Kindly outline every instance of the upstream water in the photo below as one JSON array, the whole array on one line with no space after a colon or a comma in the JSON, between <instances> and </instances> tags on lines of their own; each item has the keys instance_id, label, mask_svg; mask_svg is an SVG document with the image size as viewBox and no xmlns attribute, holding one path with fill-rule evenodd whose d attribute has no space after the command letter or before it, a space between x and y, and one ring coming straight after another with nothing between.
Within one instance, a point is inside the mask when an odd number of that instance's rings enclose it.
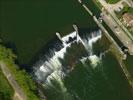
<instances>
[{"instance_id":1,"label":"upstream water","mask_svg":"<svg viewBox=\"0 0 133 100\"><path fill-rule=\"evenodd\" d=\"M96 30L92 30L88 32L88 31L83 34L80 35L76 35L76 31L71 33L66 36L62 37L62 39L60 42L56 43L56 47L59 47L58 50L54 48L49 48L49 53L45 54L44 55L40 60L34 67L34 72L36 79L38 82L43 88L44 93L46 96L48 100L132 100L133 98L132 92L130 87L121 69L119 64L116 60L114 56L108 50L101 46L101 49L95 50L98 49L93 46L97 43L99 42L102 46L102 42L101 42L103 38L101 30L97 29Z\"/></svg>"},{"instance_id":2,"label":"upstream water","mask_svg":"<svg viewBox=\"0 0 133 100\"><path fill-rule=\"evenodd\" d=\"M13 48L16 53L17 53L19 62L22 64L27 64L31 65L33 59L41 52L40 49L44 47L43 46L47 45L49 41L53 40L55 37L55 33L56 31L60 31L62 36L66 34L72 30L72 24L75 23L83 27L83 26L88 27L92 27L96 26L93 20L89 20L87 19L92 19L85 10L81 6L77 1L78 0L0 0L0 36L8 46ZM93 6L92 4L94 3L91 3L92 7Z\"/></svg>"},{"instance_id":3,"label":"upstream water","mask_svg":"<svg viewBox=\"0 0 133 100\"><path fill-rule=\"evenodd\" d=\"M77 1L77 0L22 0L0 0L0 36L8 46L14 49L18 56L18 61L22 64L30 65L28 67L32 68L31 62L34 58L37 62L34 68L34 75L36 79L43 88L44 93L48 100L132 100L132 94L131 89L117 61L111 52L106 52L110 44L107 40L104 35L98 34L100 29L94 29L96 25L93 20ZM62 36L63 36L69 33L72 29L71 27L74 22L79 26L87 28L85 29L81 29L78 40L74 37L69 39L65 44L56 37L55 32L59 30ZM93 0L84 0L88 7L98 16L99 12L96 6L94 5ZM126 63L129 69L132 69L132 57L128 57L131 59ZM43 53L44 56L38 62L35 58L40 55L40 51L46 53ZM64 42L68 38L64 37ZM48 49L40 49L44 47Z\"/></svg>"}]
</instances>

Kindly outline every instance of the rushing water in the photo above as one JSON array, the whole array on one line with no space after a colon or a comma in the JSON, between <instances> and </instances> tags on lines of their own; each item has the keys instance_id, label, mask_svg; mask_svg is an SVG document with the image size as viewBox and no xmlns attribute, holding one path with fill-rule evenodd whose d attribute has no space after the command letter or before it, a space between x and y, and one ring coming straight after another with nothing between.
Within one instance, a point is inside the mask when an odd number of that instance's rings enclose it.
<instances>
[{"instance_id":1,"label":"rushing water","mask_svg":"<svg viewBox=\"0 0 133 100\"><path fill-rule=\"evenodd\" d=\"M102 51L98 54L100 55L95 54L93 46L96 42L101 40L102 36L101 31L99 30L94 30L89 33L84 34L81 36L77 35L75 31L65 36L61 39L62 44L58 44L56 45L61 45L58 51L57 51L53 48L51 48L49 53L45 54L43 58L34 67L34 71L36 79L42 86L44 88L44 92L48 100L131 100L132 98L132 93L128 84L123 74L120 69L120 67L114 56L112 54L108 53L108 50ZM85 50L81 50L81 48L83 49ZM123 91L125 92L121 92L121 90ZM68 52L71 51L73 52Z\"/></svg>"},{"instance_id":2,"label":"rushing water","mask_svg":"<svg viewBox=\"0 0 133 100\"><path fill-rule=\"evenodd\" d=\"M36 0L0 0L0 35L4 40L7 44L15 50L18 56L18 60L23 64L28 63L33 59L34 59L41 53L38 51L44 52L43 54L44 56L38 61L34 67L34 75L39 84L43 87L43 91L46 96L48 100L132 100L132 94L131 89L121 69L119 64L111 52L108 52L109 42L105 38L99 29L92 30L96 25L93 20L77 1L78 0ZM62 38L63 41L54 36L56 31L61 31L61 35L65 35L72 30L70 27L74 23L83 27L87 27L87 31L81 30L77 38L75 32ZM87 7L93 11L99 17L99 11L94 4L92 0L83 0L87 5ZM132 68L132 58L130 55L126 63L125 62L131 72ZM45 50L42 49L44 45ZM52 40L52 42L48 43Z\"/></svg>"},{"instance_id":3,"label":"rushing water","mask_svg":"<svg viewBox=\"0 0 133 100\"><path fill-rule=\"evenodd\" d=\"M45 58L46 59L41 60L42 64L41 65L39 64L40 66L37 65L37 68L35 67L36 68L35 73L38 79L39 80L43 81L50 82L50 80L52 77L59 78L57 77L55 76L64 76L62 75L66 73L63 73L62 68L63 70L63 66L60 60L60 59L64 59L64 54L65 54L68 47L71 47L72 43L77 43L81 42L83 44L89 55L88 57L81 59L84 63L84 60L88 58L89 59L92 61L92 65L94 63L95 65L95 61L97 58L94 54L93 56L92 48L92 44L98 40L100 37L101 39L101 31L99 30L95 32L92 32L90 36L85 39L81 39L79 35L74 32L71 33L67 36L63 37L61 41L63 46L60 47L62 47L59 51L55 51L54 48L52 48L50 49L50 53L45 55L44 54ZM56 45L59 47L58 45L61 45L59 44ZM52 54L52 58L51 56ZM60 75L57 75L58 74Z\"/></svg>"}]
</instances>

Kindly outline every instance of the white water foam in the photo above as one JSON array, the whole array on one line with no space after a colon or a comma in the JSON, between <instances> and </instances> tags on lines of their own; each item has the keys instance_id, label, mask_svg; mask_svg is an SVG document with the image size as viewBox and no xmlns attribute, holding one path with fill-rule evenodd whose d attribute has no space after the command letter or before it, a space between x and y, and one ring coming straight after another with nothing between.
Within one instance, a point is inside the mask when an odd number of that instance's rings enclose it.
<instances>
[{"instance_id":1,"label":"white water foam","mask_svg":"<svg viewBox=\"0 0 133 100\"><path fill-rule=\"evenodd\" d=\"M62 70L63 67L59 59L60 58L64 59L64 54L66 53L66 49L69 47L71 47L71 44L75 42L79 42L83 44L86 50L87 50L89 54L90 55L86 58L81 59L81 61L88 59L92 62L91 63L94 67L95 68L100 60L98 56L97 58L97 56L93 54L93 49L92 51L93 43L94 43L101 38L102 34L101 36L101 30L97 30L99 31L93 32L91 34L91 38L89 37L87 37L83 39L76 33L76 31L73 32L63 37L62 38L63 43L64 47L59 51L58 52L54 51L54 49L50 51L54 52L54 56L50 58L48 58L49 60L44 61L44 62L41 66L37 66L36 71L35 69L35 74L37 78L37 80L42 81L43 81L45 85L52 85L51 79L52 81L53 79L58 81L58 82L61 86L62 87L62 91L66 91L66 88L65 90L62 80L61 82L62 78L66 75L65 74ZM75 40L68 42L71 36L72 39L76 38L75 39Z\"/></svg>"},{"instance_id":2,"label":"white water foam","mask_svg":"<svg viewBox=\"0 0 133 100\"><path fill-rule=\"evenodd\" d=\"M97 65L101 63L101 58L94 54L93 53L93 49L92 51L93 47L93 43L96 43L100 38L101 40L102 35L101 30L97 30L99 31L92 32L91 36L92 34L91 39L89 36L83 39L82 38L82 42L89 54L89 56L87 57L83 57L80 61L84 64L86 60L90 60L91 64L93 68L96 68Z\"/></svg>"},{"instance_id":3,"label":"white water foam","mask_svg":"<svg viewBox=\"0 0 133 100\"><path fill-rule=\"evenodd\" d=\"M59 58L63 59L64 57L65 52L66 54L66 49L71 46L71 44L75 42L76 40L73 41L69 43L66 42L69 41L69 37L74 38L76 36L76 32L75 31L70 34L62 38L62 40L64 43L63 42L64 47L59 51L57 52L53 50L52 53L53 51L55 55L51 58L47 58L50 60L44 62L36 71L35 74L37 76L38 80L44 81L44 79L46 84L51 84L51 79L53 79L53 78L57 80L60 80L61 76L64 76L64 73L62 71L62 65L59 59ZM60 84L62 84L61 82Z\"/></svg>"}]
</instances>

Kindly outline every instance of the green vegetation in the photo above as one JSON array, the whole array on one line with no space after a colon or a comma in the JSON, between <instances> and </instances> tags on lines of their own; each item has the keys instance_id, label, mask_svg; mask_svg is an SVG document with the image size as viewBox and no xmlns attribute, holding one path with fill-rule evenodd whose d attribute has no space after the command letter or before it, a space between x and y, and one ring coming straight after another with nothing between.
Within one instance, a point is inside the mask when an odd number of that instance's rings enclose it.
<instances>
[{"instance_id":1,"label":"green vegetation","mask_svg":"<svg viewBox=\"0 0 133 100\"><path fill-rule=\"evenodd\" d=\"M113 4L119 2L121 0L106 0L107 3Z\"/></svg>"},{"instance_id":2,"label":"green vegetation","mask_svg":"<svg viewBox=\"0 0 133 100\"><path fill-rule=\"evenodd\" d=\"M128 7L124 7L120 12L115 11L116 16L120 19L122 18L122 15L128 11Z\"/></svg>"},{"instance_id":3,"label":"green vegetation","mask_svg":"<svg viewBox=\"0 0 133 100\"><path fill-rule=\"evenodd\" d=\"M128 8L128 13L129 13L133 14L133 8L131 7Z\"/></svg>"},{"instance_id":4,"label":"green vegetation","mask_svg":"<svg viewBox=\"0 0 133 100\"><path fill-rule=\"evenodd\" d=\"M124 5L123 3L124 7L120 12L116 11L115 12L118 18L120 19L121 18L123 14L128 13L133 14L133 8L128 6L128 5L124 3Z\"/></svg>"},{"instance_id":5,"label":"green vegetation","mask_svg":"<svg viewBox=\"0 0 133 100\"><path fill-rule=\"evenodd\" d=\"M2 45L0 45L0 60L4 62L10 70L15 77L16 80L20 86L23 90L24 92L27 96L27 100L39 100L38 96L36 95L37 93L37 88L30 75L27 74L25 70L20 70L18 65L15 64L16 55L13 53L11 49L6 48ZM3 85L0 89L1 91L2 89L3 88L7 88L7 90L9 86L5 87L7 86L3 87ZM0 82L1 84L4 82ZM9 93L11 91L10 89Z\"/></svg>"},{"instance_id":6,"label":"green vegetation","mask_svg":"<svg viewBox=\"0 0 133 100\"><path fill-rule=\"evenodd\" d=\"M14 92L12 88L8 82L6 78L3 74L0 68L0 100L12 100Z\"/></svg>"},{"instance_id":7,"label":"green vegetation","mask_svg":"<svg viewBox=\"0 0 133 100\"><path fill-rule=\"evenodd\" d=\"M120 12L121 15L123 15L123 14L128 12L129 8L128 6L124 6L124 7Z\"/></svg>"}]
</instances>

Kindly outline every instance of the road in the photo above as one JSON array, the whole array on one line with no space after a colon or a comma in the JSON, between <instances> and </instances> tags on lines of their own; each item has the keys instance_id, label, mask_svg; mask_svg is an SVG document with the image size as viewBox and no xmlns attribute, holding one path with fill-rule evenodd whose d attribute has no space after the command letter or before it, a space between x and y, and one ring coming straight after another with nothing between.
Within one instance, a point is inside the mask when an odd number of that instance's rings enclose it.
<instances>
[{"instance_id":1,"label":"road","mask_svg":"<svg viewBox=\"0 0 133 100\"><path fill-rule=\"evenodd\" d=\"M115 13L114 14L114 10L120 9L118 8L124 6L122 4L123 0L115 4L109 4L104 0L99 0L99 1L102 5L108 12L111 16L117 23L126 33L129 37L130 38L133 40L133 36L131 34L127 29L126 27L125 29L125 27L120 21L117 17ZM127 2L127 1L126 0L126 2Z\"/></svg>"},{"instance_id":2,"label":"road","mask_svg":"<svg viewBox=\"0 0 133 100\"><path fill-rule=\"evenodd\" d=\"M119 39L128 49L130 54L133 55L133 37L126 27L123 25L117 17L115 13L114 14L114 10L120 9L118 8L122 6L122 5L121 3L126 0L121 0L121 1L115 4L109 4L104 0L99 0L99 1L102 5L104 9L102 9L102 15L103 15L102 17L103 19L106 23L112 30ZM108 13L110 14L107 14Z\"/></svg>"},{"instance_id":3,"label":"road","mask_svg":"<svg viewBox=\"0 0 133 100\"><path fill-rule=\"evenodd\" d=\"M110 16L106 14L106 11L103 11L102 13L102 17L104 21L110 28L115 34L118 38L121 42L122 40L122 42L125 46L129 45L127 46L131 45L130 46L129 48L131 49L132 43L132 41L125 33L121 28L121 27L116 24L115 20L110 17ZM126 41L125 42L125 40L126 40Z\"/></svg>"},{"instance_id":4,"label":"road","mask_svg":"<svg viewBox=\"0 0 133 100\"><path fill-rule=\"evenodd\" d=\"M10 84L14 90L15 91L14 98L12 99L17 100L26 100L26 97L24 93L16 81L14 77L6 65L3 61L0 61L0 68L1 68L3 73L6 77Z\"/></svg>"}]
</instances>

